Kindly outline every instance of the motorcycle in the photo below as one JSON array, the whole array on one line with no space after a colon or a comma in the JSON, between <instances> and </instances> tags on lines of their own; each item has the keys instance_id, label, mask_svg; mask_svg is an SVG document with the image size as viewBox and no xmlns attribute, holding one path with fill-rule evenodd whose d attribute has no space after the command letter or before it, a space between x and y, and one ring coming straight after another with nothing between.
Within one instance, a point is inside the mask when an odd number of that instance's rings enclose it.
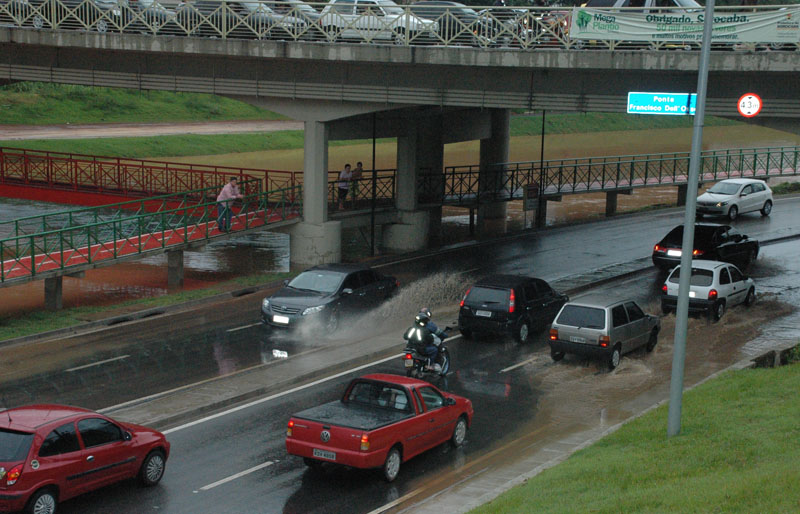
<instances>
[{"instance_id":1,"label":"motorcycle","mask_svg":"<svg viewBox=\"0 0 800 514\"><path fill-rule=\"evenodd\" d=\"M439 366L439 370L425 370L428 363L428 359L416 344L409 342L406 346L403 357L406 376L419 378L428 373L435 373L441 376L445 376L449 372L450 364L450 359L449 352L442 342L450 335L446 333L450 327L446 327L438 336L434 334L434 343L438 348L438 353L434 364Z\"/></svg>"}]
</instances>

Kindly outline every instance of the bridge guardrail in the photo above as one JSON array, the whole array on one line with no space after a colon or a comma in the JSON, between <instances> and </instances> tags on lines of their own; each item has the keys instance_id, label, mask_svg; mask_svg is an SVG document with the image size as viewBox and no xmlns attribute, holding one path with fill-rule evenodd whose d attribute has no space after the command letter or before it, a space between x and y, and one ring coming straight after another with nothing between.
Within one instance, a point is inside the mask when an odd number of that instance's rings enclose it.
<instances>
[{"instance_id":1,"label":"bridge guardrail","mask_svg":"<svg viewBox=\"0 0 800 514\"><path fill-rule=\"evenodd\" d=\"M209 198L210 188L175 195L166 195L154 200L165 208L146 213L148 199L79 210L85 215L94 216L91 222L79 221L77 214L54 213L62 218L67 215L69 223L63 227L17 235L0 239L0 283L15 279L26 279L44 272L65 269L152 251L162 251L169 247L180 247L189 243L198 242L222 235L216 226L217 212L216 193ZM258 187L243 188L243 199L237 202L233 210L232 232L245 230L302 216L302 185L264 192ZM141 203L140 209L134 212L127 210L135 203ZM260 186L259 181L254 181L250 184Z\"/></svg>"},{"instance_id":2,"label":"bridge guardrail","mask_svg":"<svg viewBox=\"0 0 800 514\"><path fill-rule=\"evenodd\" d=\"M355 2L329 7L327 3L293 3L277 1L222 1L84 0L3 0L0 4L0 23L23 28L147 34L158 36L189 36L234 39L300 41L323 43L360 42L405 46L438 45L450 47L505 48L524 50L550 49L583 50L591 49L672 51L676 49L699 50L699 43L665 37L656 41L590 40L569 37L573 9L549 7L448 7L421 5L394 6L383 4L356 8ZM682 14L695 11L684 7L659 7L655 8L619 8L595 9L609 14L622 13ZM716 8L715 14L766 13L797 6L728 6ZM714 43L713 48L720 50L756 50L756 43ZM776 42L765 41L762 46L773 50L798 51L798 41Z\"/></svg>"}]
</instances>

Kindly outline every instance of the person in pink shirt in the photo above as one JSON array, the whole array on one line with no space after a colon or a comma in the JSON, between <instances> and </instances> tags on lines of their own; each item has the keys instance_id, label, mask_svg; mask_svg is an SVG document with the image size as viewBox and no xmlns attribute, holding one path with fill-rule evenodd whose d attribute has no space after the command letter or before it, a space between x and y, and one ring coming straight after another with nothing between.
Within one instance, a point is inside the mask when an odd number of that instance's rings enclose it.
<instances>
[{"instance_id":1,"label":"person in pink shirt","mask_svg":"<svg viewBox=\"0 0 800 514\"><path fill-rule=\"evenodd\" d=\"M219 231L230 232L232 215L232 205L234 200L243 198L238 189L238 181L237 177L231 177L229 183L224 186L216 199L218 212L217 224Z\"/></svg>"}]
</instances>

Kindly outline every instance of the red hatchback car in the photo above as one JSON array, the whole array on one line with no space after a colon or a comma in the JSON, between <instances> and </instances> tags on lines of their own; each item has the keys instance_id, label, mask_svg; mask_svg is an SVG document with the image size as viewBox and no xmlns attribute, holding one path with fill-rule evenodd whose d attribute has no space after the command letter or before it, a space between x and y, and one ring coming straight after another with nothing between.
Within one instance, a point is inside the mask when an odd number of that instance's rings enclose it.
<instances>
[{"instance_id":1,"label":"red hatchback car","mask_svg":"<svg viewBox=\"0 0 800 514\"><path fill-rule=\"evenodd\" d=\"M171 446L160 432L132 424L117 422L96 412L80 408L60 405L30 405L0 412L0 511L22 511L39 514L53 514L59 502L121 480L137 477L144 486L155 486L162 478Z\"/></svg>"}]
</instances>

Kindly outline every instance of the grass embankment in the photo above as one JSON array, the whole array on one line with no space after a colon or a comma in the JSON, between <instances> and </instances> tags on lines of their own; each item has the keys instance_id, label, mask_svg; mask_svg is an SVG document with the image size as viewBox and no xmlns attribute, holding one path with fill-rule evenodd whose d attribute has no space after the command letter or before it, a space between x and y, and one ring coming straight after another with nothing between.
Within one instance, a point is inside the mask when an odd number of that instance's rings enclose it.
<instances>
[{"instance_id":1,"label":"grass embankment","mask_svg":"<svg viewBox=\"0 0 800 514\"><path fill-rule=\"evenodd\" d=\"M800 182L784 182L776 185L772 187L773 193L777 195L784 194L796 193L800 192Z\"/></svg>"},{"instance_id":2,"label":"grass embankment","mask_svg":"<svg viewBox=\"0 0 800 514\"><path fill-rule=\"evenodd\" d=\"M303 148L303 131L281 131L271 133L204 135L189 135L119 138L85 139L0 141L0 146L5 147L136 158L177 157L199 155L209 155ZM564 114L547 116L545 130L547 135L615 131L684 128L691 127L691 120L680 117L649 117L612 113L589 113L585 114ZM541 135L541 116L518 115L512 118L510 132L512 137ZM715 117L707 117L705 126L721 126L739 124L739 122ZM366 139L346 141L331 141L329 146L341 146L365 143ZM386 142L390 139L382 139L377 142Z\"/></svg>"},{"instance_id":3,"label":"grass embankment","mask_svg":"<svg viewBox=\"0 0 800 514\"><path fill-rule=\"evenodd\" d=\"M52 312L42 310L12 317L0 318L0 341L76 326L84 323L96 313L109 312L109 316L126 312L177 304L209 297L240 288L264 284L288 278L296 273L273 273L271 274L256 274L235 278L228 281L218 283L208 288L177 292L157 297L136 299L110 305L74 307Z\"/></svg>"},{"instance_id":4,"label":"grass embankment","mask_svg":"<svg viewBox=\"0 0 800 514\"><path fill-rule=\"evenodd\" d=\"M800 385L800 365L795 364L774 369L758 369L729 372L684 394L681 435L668 439L666 435L668 405L662 406L570 457L567 461L542 473L472 512L476 513L569 512L799 512L800 506L797 485L800 480L800 444L800 403L796 400Z\"/></svg>"},{"instance_id":5,"label":"grass embankment","mask_svg":"<svg viewBox=\"0 0 800 514\"><path fill-rule=\"evenodd\" d=\"M142 123L219 120L264 120L287 119L280 115L236 100L208 94L153 91L28 82L22 82L0 87L0 124L31 124L35 125L109 123Z\"/></svg>"}]
</instances>

